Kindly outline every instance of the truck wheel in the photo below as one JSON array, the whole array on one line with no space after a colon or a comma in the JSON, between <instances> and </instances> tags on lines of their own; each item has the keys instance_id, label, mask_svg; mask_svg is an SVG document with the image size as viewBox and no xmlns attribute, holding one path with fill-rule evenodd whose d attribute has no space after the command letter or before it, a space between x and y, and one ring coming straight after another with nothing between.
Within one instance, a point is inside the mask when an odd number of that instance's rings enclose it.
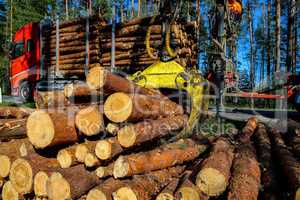
<instances>
[{"instance_id":1,"label":"truck wheel","mask_svg":"<svg viewBox=\"0 0 300 200\"><path fill-rule=\"evenodd\" d=\"M19 96L22 102L27 102L32 99L32 90L29 83L28 82L24 82L20 85L19 92Z\"/></svg>"}]
</instances>

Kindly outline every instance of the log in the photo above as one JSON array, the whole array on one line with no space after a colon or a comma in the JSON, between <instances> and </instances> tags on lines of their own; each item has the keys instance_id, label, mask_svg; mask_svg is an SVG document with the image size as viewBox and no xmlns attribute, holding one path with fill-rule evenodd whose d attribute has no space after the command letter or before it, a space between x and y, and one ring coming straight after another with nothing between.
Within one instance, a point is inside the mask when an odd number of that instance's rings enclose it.
<instances>
[{"instance_id":1,"label":"log","mask_svg":"<svg viewBox=\"0 0 300 200\"><path fill-rule=\"evenodd\" d=\"M87 168L97 167L103 164L97 157L94 153L87 153L85 158L84 163Z\"/></svg>"},{"instance_id":2,"label":"log","mask_svg":"<svg viewBox=\"0 0 300 200\"><path fill-rule=\"evenodd\" d=\"M219 138L214 144L211 152L208 158L204 160L200 171L197 176L196 184L200 189L204 193L209 196L217 196L221 194L225 191L229 181L230 175L230 170L234 154L233 152L234 150L227 139L223 138Z\"/></svg>"},{"instance_id":3,"label":"log","mask_svg":"<svg viewBox=\"0 0 300 200\"><path fill-rule=\"evenodd\" d=\"M249 118L246 125L243 129L240 135L238 136L238 140L242 143L249 143L250 141L251 136L253 135L257 127L258 123L258 122L257 118L253 117L251 118Z\"/></svg>"},{"instance_id":4,"label":"log","mask_svg":"<svg viewBox=\"0 0 300 200\"><path fill-rule=\"evenodd\" d=\"M113 163L112 163L107 166L101 166L97 168L95 172L98 178L102 178L103 180L103 178L112 177L113 175Z\"/></svg>"},{"instance_id":5,"label":"log","mask_svg":"<svg viewBox=\"0 0 300 200\"><path fill-rule=\"evenodd\" d=\"M33 190L33 179L36 174L41 170L48 170L54 168L59 168L59 164L56 159L52 158L50 158L42 157L35 153L31 153L31 154L24 158L21 158L17 159L12 163L9 178L13 186L19 194L28 194L32 192Z\"/></svg>"},{"instance_id":6,"label":"log","mask_svg":"<svg viewBox=\"0 0 300 200\"><path fill-rule=\"evenodd\" d=\"M137 175L132 178L132 180L121 180L110 178L105 181L101 184L95 187L89 192L87 196L87 200L112 200L112 197L114 200L122 198L123 200L123 195L129 199L148 199L156 193L162 188L175 178L179 176L184 169L184 167L179 166L174 168L164 169L159 171L151 172L147 174L141 175ZM130 194L133 194L132 198L128 197L127 193L123 193L124 190L129 191ZM121 189L121 191L118 190ZM143 191L145 192L140 192Z\"/></svg>"},{"instance_id":7,"label":"log","mask_svg":"<svg viewBox=\"0 0 300 200\"><path fill-rule=\"evenodd\" d=\"M278 161L280 169L285 181L288 185L287 186L291 193L291 198L294 199L299 199L300 191L300 165L296 158L293 155L288 149L285 144L281 136L280 132L277 132L279 131L272 129L269 133L271 138L274 145L274 150L275 156Z\"/></svg>"},{"instance_id":8,"label":"log","mask_svg":"<svg viewBox=\"0 0 300 200\"><path fill-rule=\"evenodd\" d=\"M49 179L49 173L48 173L44 171L39 171L34 177L33 183L34 193L36 197L42 198L46 198L48 197L47 192L47 183Z\"/></svg>"},{"instance_id":9,"label":"log","mask_svg":"<svg viewBox=\"0 0 300 200\"><path fill-rule=\"evenodd\" d=\"M208 146L196 144L193 140L188 139L184 140L180 140L176 142L169 144L163 145L151 151L143 152L126 156L121 156L115 161L114 166L113 174L115 178L119 178L126 177L151 171L156 170L162 169L186 162L197 158L200 154L204 152L207 147Z\"/></svg>"},{"instance_id":10,"label":"log","mask_svg":"<svg viewBox=\"0 0 300 200\"><path fill-rule=\"evenodd\" d=\"M95 147L97 143L97 141L84 141L86 142L77 145L76 148L75 152L75 156L78 162L84 163L86 156L89 153L93 153L95 151Z\"/></svg>"},{"instance_id":11,"label":"log","mask_svg":"<svg viewBox=\"0 0 300 200\"><path fill-rule=\"evenodd\" d=\"M146 119L156 119L160 117L163 117L183 114L183 108L177 104L167 99L163 99L153 98L149 96L137 94L130 95L125 93L118 92L111 95L106 99L104 106L104 113L109 120L113 122L118 123L128 121L140 121Z\"/></svg>"},{"instance_id":12,"label":"log","mask_svg":"<svg viewBox=\"0 0 300 200\"><path fill-rule=\"evenodd\" d=\"M28 118L26 126L27 126L27 135L29 140L36 148L41 149L58 145L75 144L79 139L76 130L74 121L74 113L70 112L67 113L63 111L54 110L50 111L37 110L31 114Z\"/></svg>"},{"instance_id":13,"label":"log","mask_svg":"<svg viewBox=\"0 0 300 200\"><path fill-rule=\"evenodd\" d=\"M85 100L86 102L91 101L94 99L101 99L98 97L102 94L100 92L95 90L91 90L88 85L84 83L79 83L75 84L71 83L73 84L68 84L64 86L64 94L69 100L75 102L78 98L80 102L81 101Z\"/></svg>"},{"instance_id":14,"label":"log","mask_svg":"<svg viewBox=\"0 0 300 200\"><path fill-rule=\"evenodd\" d=\"M119 125L114 123L108 123L106 127L106 131L113 136L116 136L118 132L120 129Z\"/></svg>"},{"instance_id":15,"label":"log","mask_svg":"<svg viewBox=\"0 0 300 200\"><path fill-rule=\"evenodd\" d=\"M158 97L162 97L162 96L157 90L147 89L139 86L135 84L131 81L119 76L115 75L101 67L95 67L90 70L88 75L86 79L87 83L91 89L101 90L106 91L104 92L108 94L110 93L111 94L115 92L134 93L142 94L147 95L157 95Z\"/></svg>"},{"instance_id":16,"label":"log","mask_svg":"<svg viewBox=\"0 0 300 200\"><path fill-rule=\"evenodd\" d=\"M173 194L175 193L177 186L178 188L179 182L181 180L177 179L175 179L171 181L159 194L156 198L156 200L175 200L175 198Z\"/></svg>"},{"instance_id":17,"label":"log","mask_svg":"<svg viewBox=\"0 0 300 200\"><path fill-rule=\"evenodd\" d=\"M59 69L67 69L68 66L72 64L78 68L79 65L80 63L82 67L86 62L86 57L77 57L79 58L66 59L64 60L60 59L59 62ZM89 59L89 62L92 63L98 62L100 61L100 57L97 55L91 55ZM52 66L56 66L56 60L47 60L46 63L47 64ZM74 64L75 63L77 64Z\"/></svg>"},{"instance_id":18,"label":"log","mask_svg":"<svg viewBox=\"0 0 300 200\"><path fill-rule=\"evenodd\" d=\"M76 199L87 193L89 190L101 182L94 173L87 171L83 165L78 165L67 169L62 170L58 170L61 175L48 181L47 189L47 193L50 199Z\"/></svg>"},{"instance_id":19,"label":"log","mask_svg":"<svg viewBox=\"0 0 300 200\"><path fill-rule=\"evenodd\" d=\"M228 200L242 200L257 199L259 191L261 174L260 171L259 164L256 159L255 150L251 144L246 144L238 147L233 164L233 168L232 177L230 183L229 191L228 196Z\"/></svg>"},{"instance_id":20,"label":"log","mask_svg":"<svg viewBox=\"0 0 300 200\"><path fill-rule=\"evenodd\" d=\"M185 167L177 166L179 167L174 167L169 169L165 169L158 171L149 173L149 175L148 175L133 177L133 181L124 181L126 185L124 188L124 186L120 188L112 194L114 200L137 199L150 199L154 196L158 194L160 190L173 180L174 178L178 178L183 171Z\"/></svg>"},{"instance_id":21,"label":"log","mask_svg":"<svg viewBox=\"0 0 300 200\"><path fill-rule=\"evenodd\" d=\"M60 47L59 50L59 54L61 55L65 55L73 53L86 51L86 47L84 45L82 46L77 46L73 45L75 46L65 47ZM89 50L95 50L93 49L97 50L99 49L99 45L95 44L90 44L89 46ZM50 49L50 54L52 55L56 55L56 49Z\"/></svg>"},{"instance_id":22,"label":"log","mask_svg":"<svg viewBox=\"0 0 300 200\"><path fill-rule=\"evenodd\" d=\"M172 116L150 121L141 122L133 125L129 125L124 127L118 131L118 140L121 145L126 148L139 145L147 141L150 141L156 138L160 138L165 136L176 131L180 130L186 126L188 120L188 116L184 115L179 115L177 116Z\"/></svg>"},{"instance_id":23,"label":"log","mask_svg":"<svg viewBox=\"0 0 300 200\"><path fill-rule=\"evenodd\" d=\"M18 139L27 137L26 136L26 119L0 119L0 141L3 140Z\"/></svg>"},{"instance_id":24,"label":"log","mask_svg":"<svg viewBox=\"0 0 300 200\"><path fill-rule=\"evenodd\" d=\"M67 55L63 55L59 57L59 61L60 60L75 59L84 57L86 56L86 52L84 50L83 52L75 53ZM99 55L99 51L95 49L90 51L89 50L89 55L91 56L95 55ZM57 60L56 59L56 56L52 56L51 59L53 61Z\"/></svg>"},{"instance_id":25,"label":"log","mask_svg":"<svg viewBox=\"0 0 300 200\"><path fill-rule=\"evenodd\" d=\"M63 91L57 90L55 91L47 91L43 92L39 91L35 94L34 99L36 106L39 109L44 109L58 107L63 107L70 106L71 104L69 100L65 97Z\"/></svg>"},{"instance_id":26,"label":"log","mask_svg":"<svg viewBox=\"0 0 300 200\"><path fill-rule=\"evenodd\" d=\"M201 191L200 188L195 185L190 179L185 179L178 189L175 194L175 199L190 200L188 199L199 200L208 200L209 198L209 196L208 196Z\"/></svg>"},{"instance_id":27,"label":"log","mask_svg":"<svg viewBox=\"0 0 300 200\"><path fill-rule=\"evenodd\" d=\"M95 153L97 157L101 160L109 160L113 158L123 152L123 148L122 147L119 143L116 137L111 137L113 138L110 138L98 141L95 148Z\"/></svg>"},{"instance_id":28,"label":"log","mask_svg":"<svg viewBox=\"0 0 300 200\"><path fill-rule=\"evenodd\" d=\"M18 107L13 107L10 106L6 107L0 107L0 118L13 118L20 119L28 117L34 110L34 109Z\"/></svg>"},{"instance_id":29,"label":"log","mask_svg":"<svg viewBox=\"0 0 300 200\"><path fill-rule=\"evenodd\" d=\"M78 130L84 135L89 136L93 136L98 134L106 128L104 126L103 113L101 106L96 106L98 105L95 106L90 106L86 108L82 109L76 114L75 119L75 124Z\"/></svg>"},{"instance_id":30,"label":"log","mask_svg":"<svg viewBox=\"0 0 300 200\"><path fill-rule=\"evenodd\" d=\"M280 194L280 186L278 185L277 178L275 174L274 163L272 157L272 151L271 142L268 135L265 125L259 122L257 130L254 134L254 139L257 149L258 160L260 164L261 172L261 180L263 187L263 191L261 195L266 199L272 199L276 200L277 199L279 200Z\"/></svg>"},{"instance_id":31,"label":"log","mask_svg":"<svg viewBox=\"0 0 300 200\"><path fill-rule=\"evenodd\" d=\"M3 186L2 190L2 194L1 196L3 200L18 200L20 199L19 196L18 192L17 192L13 186L10 181L7 181Z\"/></svg>"},{"instance_id":32,"label":"log","mask_svg":"<svg viewBox=\"0 0 300 200\"><path fill-rule=\"evenodd\" d=\"M75 153L76 155L76 151L77 145L73 145L69 147L64 149L60 150L57 155L57 160L60 165L61 168L68 168L75 165L79 163L76 158Z\"/></svg>"}]
</instances>

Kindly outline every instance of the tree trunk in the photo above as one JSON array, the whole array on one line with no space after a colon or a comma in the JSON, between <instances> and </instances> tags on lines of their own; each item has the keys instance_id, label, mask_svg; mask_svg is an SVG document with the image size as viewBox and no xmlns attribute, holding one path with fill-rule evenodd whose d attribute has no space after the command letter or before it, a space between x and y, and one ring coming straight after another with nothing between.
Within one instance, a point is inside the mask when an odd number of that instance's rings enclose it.
<instances>
[{"instance_id":1,"label":"tree trunk","mask_svg":"<svg viewBox=\"0 0 300 200\"><path fill-rule=\"evenodd\" d=\"M281 66L281 55L280 51L281 41L281 7L280 0L276 0L276 33L275 31L276 37L276 60L275 71L278 72L282 70L280 70Z\"/></svg>"},{"instance_id":2,"label":"tree trunk","mask_svg":"<svg viewBox=\"0 0 300 200\"><path fill-rule=\"evenodd\" d=\"M268 85L270 84L271 76L271 0L268 0L268 18L267 22L268 26L267 33L267 77Z\"/></svg>"},{"instance_id":3,"label":"tree trunk","mask_svg":"<svg viewBox=\"0 0 300 200\"><path fill-rule=\"evenodd\" d=\"M163 145L151 151L128 155L129 156L121 156L115 161L114 166L113 174L115 178L119 178L131 176L136 174L140 174L146 172L162 169L173 166L177 164L182 164L183 162L190 161L196 158L208 147L204 145L197 145L193 140L187 139L185 140L180 140L171 144Z\"/></svg>"},{"instance_id":4,"label":"tree trunk","mask_svg":"<svg viewBox=\"0 0 300 200\"><path fill-rule=\"evenodd\" d=\"M286 66L287 72L294 72L296 68L295 57L294 59L295 52L296 48L295 50L296 38L295 31L294 31L296 27L295 26L296 8L296 1L294 0L289 0L288 3L289 7L288 8L288 23L287 38L288 38L286 58Z\"/></svg>"},{"instance_id":5,"label":"tree trunk","mask_svg":"<svg viewBox=\"0 0 300 200\"><path fill-rule=\"evenodd\" d=\"M26 126L25 128L26 123L26 119L0 119L0 141L3 140L18 139L22 138L26 138Z\"/></svg>"},{"instance_id":6,"label":"tree trunk","mask_svg":"<svg viewBox=\"0 0 300 200\"><path fill-rule=\"evenodd\" d=\"M175 199L185 199L202 200L208 200L209 198L209 196L208 196L201 191L190 179L185 179L178 189L175 194Z\"/></svg>"},{"instance_id":7,"label":"tree trunk","mask_svg":"<svg viewBox=\"0 0 300 200\"><path fill-rule=\"evenodd\" d=\"M251 144L246 144L238 147L236 155L233 164L233 168L232 177L230 183L229 191L228 196L228 200L242 200L257 199L260 187L260 178L261 174L260 171L259 164L256 159L255 150Z\"/></svg>"},{"instance_id":8,"label":"tree trunk","mask_svg":"<svg viewBox=\"0 0 300 200\"><path fill-rule=\"evenodd\" d=\"M272 138L274 145L274 152L279 164L281 171L286 183L288 183L288 185L287 185L290 190L292 194L292 199L299 197L300 189L300 173L299 168L300 166L298 161L294 158L293 154L289 151L284 142L279 132L275 130L271 130L269 133L271 138Z\"/></svg>"},{"instance_id":9,"label":"tree trunk","mask_svg":"<svg viewBox=\"0 0 300 200\"><path fill-rule=\"evenodd\" d=\"M79 83L77 84L68 84L64 86L64 95L72 102L86 102L97 101L101 100L101 92L95 90L91 90L87 84L83 83Z\"/></svg>"},{"instance_id":10,"label":"tree trunk","mask_svg":"<svg viewBox=\"0 0 300 200\"><path fill-rule=\"evenodd\" d=\"M132 181L130 180L124 180L125 186L122 187L115 191L112 195L114 199L114 200L135 199L149 199L159 193L159 191L169 183L175 178L178 178L183 171L185 167L177 166L179 167L174 167L169 169L165 169L158 171L152 172L147 175L134 176Z\"/></svg>"},{"instance_id":11,"label":"tree trunk","mask_svg":"<svg viewBox=\"0 0 300 200\"><path fill-rule=\"evenodd\" d=\"M178 187L180 179L173 179L159 194L156 198L156 200L175 200L174 194L176 190L177 186Z\"/></svg>"},{"instance_id":12,"label":"tree trunk","mask_svg":"<svg viewBox=\"0 0 300 200\"><path fill-rule=\"evenodd\" d=\"M250 118L249 118L246 125L243 129L240 135L238 135L238 141L240 141L242 143L249 143L252 135L253 135L256 129L258 124L258 120L254 117Z\"/></svg>"},{"instance_id":13,"label":"tree trunk","mask_svg":"<svg viewBox=\"0 0 300 200\"><path fill-rule=\"evenodd\" d=\"M101 166L96 169L96 175L99 177L97 178L101 178L104 179L102 178L112 177L113 175L113 163L112 163L107 166Z\"/></svg>"},{"instance_id":14,"label":"tree trunk","mask_svg":"<svg viewBox=\"0 0 300 200\"><path fill-rule=\"evenodd\" d=\"M7 181L3 186L2 190L2 194L1 196L3 200L16 200L21 199L18 193L15 189L13 185L12 185L10 181Z\"/></svg>"},{"instance_id":15,"label":"tree trunk","mask_svg":"<svg viewBox=\"0 0 300 200\"><path fill-rule=\"evenodd\" d=\"M68 168L75 165L79 163L76 158L75 153L76 155L76 151L77 145L73 145L69 147L64 149L60 150L57 155L57 160L59 163L61 168Z\"/></svg>"},{"instance_id":16,"label":"tree trunk","mask_svg":"<svg viewBox=\"0 0 300 200\"><path fill-rule=\"evenodd\" d=\"M102 131L104 131L104 123L102 106L101 106L95 105L97 106L90 106L86 108L82 109L78 112L77 113L75 119L75 124L78 130L84 135L89 136L93 136L98 134Z\"/></svg>"},{"instance_id":17,"label":"tree trunk","mask_svg":"<svg viewBox=\"0 0 300 200\"><path fill-rule=\"evenodd\" d=\"M123 152L123 148L122 147L119 143L116 137L111 137L113 138L110 138L98 141L96 146L95 149L95 153L97 157L101 160L109 160L113 158Z\"/></svg>"},{"instance_id":18,"label":"tree trunk","mask_svg":"<svg viewBox=\"0 0 300 200\"><path fill-rule=\"evenodd\" d=\"M225 191L229 181L230 175L230 171L234 154L234 148L230 144L228 140L223 138L221 138L216 141L210 154L208 158L204 160L203 164L199 173L198 172L196 183L202 192L209 196L217 196L221 194ZM218 180L218 182L215 181Z\"/></svg>"},{"instance_id":19,"label":"tree trunk","mask_svg":"<svg viewBox=\"0 0 300 200\"><path fill-rule=\"evenodd\" d=\"M119 130L120 130L120 126L118 124L112 123L108 123L106 127L106 130L110 135L115 136L116 136Z\"/></svg>"},{"instance_id":20,"label":"tree trunk","mask_svg":"<svg viewBox=\"0 0 300 200\"><path fill-rule=\"evenodd\" d=\"M272 160L272 154L271 149L272 151L271 143L266 128L263 124L258 124L258 128L254 135L254 138L258 152L257 153L258 156L261 169L261 179L263 187L262 197L263 195L264 199L270 199L277 200L281 199L280 196L280 189L276 179L274 167L274 164Z\"/></svg>"},{"instance_id":21,"label":"tree trunk","mask_svg":"<svg viewBox=\"0 0 300 200\"><path fill-rule=\"evenodd\" d=\"M47 189L49 198L52 199L76 199L87 193L88 191L96 185L100 183L101 181L94 173L87 171L83 165L77 165L77 166L67 169L62 170L62 169L58 171L62 176L61 177L53 178L54 179L48 181L48 185Z\"/></svg>"},{"instance_id":22,"label":"tree trunk","mask_svg":"<svg viewBox=\"0 0 300 200\"><path fill-rule=\"evenodd\" d=\"M95 151L95 146L96 148L97 141L84 141L86 142L77 145L76 148L75 152L75 156L78 162L84 163L86 157L88 153L91 153Z\"/></svg>"},{"instance_id":23,"label":"tree trunk","mask_svg":"<svg viewBox=\"0 0 300 200\"><path fill-rule=\"evenodd\" d=\"M39 109L43 109L59 107L65 107L71 105L70 101L66 98L63 92L64 91L57 91L59 90L55 91L37 92L34 98L36 106Z\"/></svg>"},{"instance_id":24,"label":"tree trunk","mask_svg":"<svg viewBox=\"0 0 300 200\"><path fill-rule=\"evenodd\" d=\"M162 118L156 120L141 122L136 124L123 127L118 133L118 140L120 144L124 147L129 148L127 147L137 146L147 141L153 140L154 139L163 137L173 132L173 131L177 131L180 130L186 126L188 119L189 118L185 115L177 115L179 116L174 116L170 117Z\"/></svg>"},{"instance_id":25,"label":"tree trunk","mask_svg":"<svg viewBox=\"0 0 300 200\"><path fill-rule=\"evenodd\" d=\"M248 26L250 37L250 41L249 39L250 45L250 88L253 89L255 81L255 77L254 60L254 35L253 26L252 11L252 7L250 1L248 1L247 6L248 25Z\"/></svg>"},{"instance_id":26,"label":"tree trunk","mask_svg":"<svg viewBox=\"0 0 300 200\"><path fill-rule=\"evenodd\" d=\"M0 107L0 118L13 118L20 119L28 117L34 110L33 109L17 107Z\"/></svg>"},{"instance_id":27,"label":"tree trunk","mask_svg":"<svg viewBox=\"0 0 300 200\"><path fill-rule=\"evenodd\" d=\"M31 114L28 118L27 123L27 135L31 143L37 148L41 149L58 145L63 145L76 143L79 139L76 130L74 121L74 114L72 111L67 113L63 111L53 110L45 111L41 110L37 110Z\"/></svg>"},{"instance_id":28,"label":"tree trunk","mask_svg":"<svg viewBox=\"0 0 300 200\"><path fill-rule=\"evenodd\" d=\"M130 95L123 93L115 93L108 97L104 105L104 113L109 120L113 122L118 123L128 121L140 121L146 119L156 119L160 117L163 117L183 114L183 110L182 107L171 101L167 99L162 99L154 98L150 96L136 94Z\"/></svg>"}]
</instances>

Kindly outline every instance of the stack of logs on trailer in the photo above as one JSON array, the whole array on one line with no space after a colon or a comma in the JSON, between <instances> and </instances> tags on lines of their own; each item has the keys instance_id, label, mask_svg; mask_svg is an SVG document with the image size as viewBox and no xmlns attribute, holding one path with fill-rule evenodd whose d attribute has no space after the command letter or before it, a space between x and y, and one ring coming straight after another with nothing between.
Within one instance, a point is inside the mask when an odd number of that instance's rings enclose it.
<instances>
[{"instance_id":1,"label":"stack of logs on trailer","mask_svg":"<svg viewBox=\"0 0 300 200\"><path fill-rule=\"evenodd\" d=\"M135 72L141 70L154 63L158 60L149 56L147 52L146 42L147 31L149 27L151 32L149 43L154 55L157 55L159 49L164 48L162 41L161 25L158 17L154 21L152 17L136 19L123 23L116 24L115 41L115 67L127 72ZM80 76L84 74L84 66L87 56L86 52L87 34L86 29L87 19L78 19L62 23L59 28L59 57L56 56L57 42L56 26L54 25L48 33L45 39L46 66L49 71L59 70L62 75L69 76L78 75ZM97 62L105 67L111 67L111 50L112 44L111 35L112 27L105 22L104 20L97 16L92 16L89 20L89 67L92 68ZM171 30L171 44L177 52L176 62L177 61L184 66L188 64L191 66L195 65L197 56L195 31L196 27L195 23L190 23L186 24L173 24ZM57 69L56 62L57 57L59 62Z\"/></svg>"},{"instance_id":2,"label":"stack of logs on trailer","mask_svg":"<svg viewBox=\"0 0 300 200\"><path fill-rule=\"evenodd\" d=\"M19 199L51 199L58 200L65 199L110 200L146 200L150 199L165 200L173 199L196 200L222 198L233 200L268 199L282 199L286 198L299 200L300 180L299 162L287 146L278 131L269 129L254 118L250 118L239 134L235 136L229 135L217 136L212 140L206 140L199 134L195 137L172 140L187 124L188 117L181 106L170 100L157 91L143 88L100 67L96 67L91 70L86 83L67 85L64 91L66 98L79 98L86 99L90 96L103 96L103 100L87 106L64 105L48 109L33 109L0 108L0 117L15 118L3 120L16 123L20 120L19 126L24 128L23 133L20 128L16 137L23 139L14 139L0 143L0 181L2 188L2 200ZM9 130L9 124L3 124L5 131ZM284 191L288 191L288 196L281 196ZM279 184L283 184L286 188L282 188ZM281 182L277 182L279 175Z\"/></svg>"}]
</instances>

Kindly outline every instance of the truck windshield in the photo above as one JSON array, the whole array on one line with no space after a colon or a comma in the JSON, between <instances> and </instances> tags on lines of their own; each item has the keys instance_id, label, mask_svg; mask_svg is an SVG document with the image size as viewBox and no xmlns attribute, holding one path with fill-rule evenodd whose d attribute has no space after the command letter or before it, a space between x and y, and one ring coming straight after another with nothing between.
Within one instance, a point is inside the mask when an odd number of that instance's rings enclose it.
<instances>
[{"instance_id":1,"label":"truck windshield","mask_svg":"<svg viewBox=\"0 0 300 200\"><path fill-rule=\"evenodd\" d=\"M24 53L24 42L19 42L15 43L12 56L13 59L17 58L23 55Z\"/></svg>"}]
</instances>

